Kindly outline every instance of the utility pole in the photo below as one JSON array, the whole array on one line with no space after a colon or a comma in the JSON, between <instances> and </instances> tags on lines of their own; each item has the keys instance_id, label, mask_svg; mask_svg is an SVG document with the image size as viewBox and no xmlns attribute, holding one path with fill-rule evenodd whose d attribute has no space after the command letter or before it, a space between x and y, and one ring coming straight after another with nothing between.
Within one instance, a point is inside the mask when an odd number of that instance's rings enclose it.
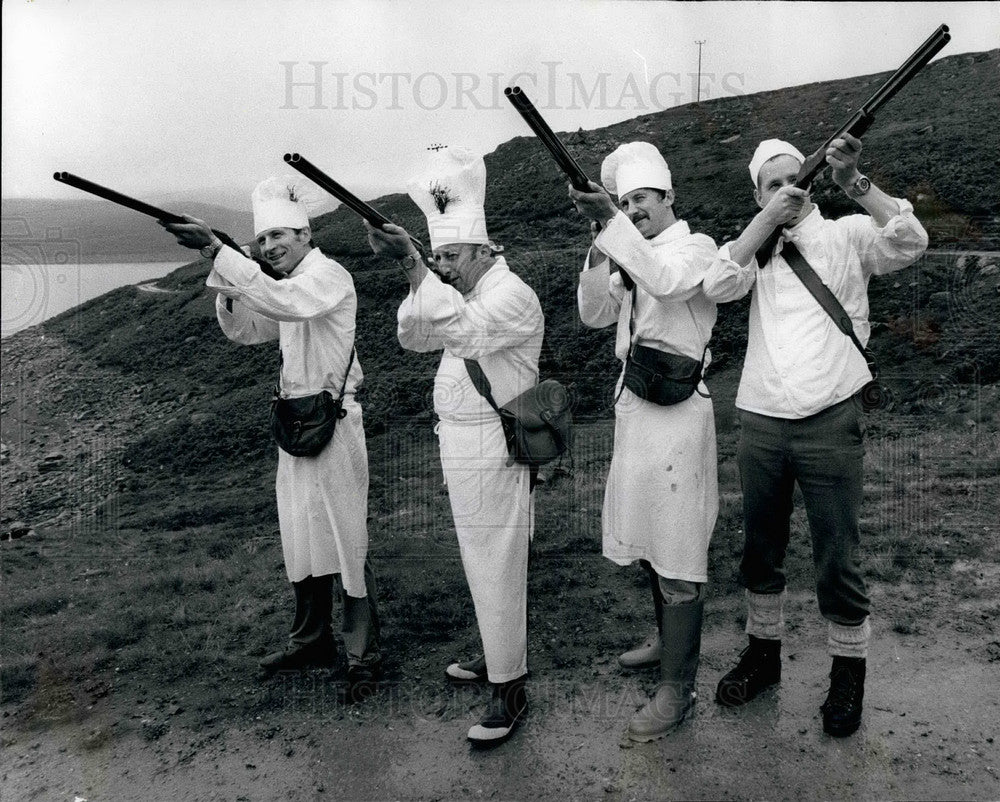
<instances>
[{"instance_id":1,"label":"utility pole","mask_svg":"<svg viewBox=\"0 0 1000 802\"><path fill-rule=\"evenodd\" d=\"M700 103L701 73L701 64L702 60L701 56L702 52L702 45L708 40L695 40L695 42L698 46L698 72L697 76L696 103Z\"/></svg>"}]
</instances>

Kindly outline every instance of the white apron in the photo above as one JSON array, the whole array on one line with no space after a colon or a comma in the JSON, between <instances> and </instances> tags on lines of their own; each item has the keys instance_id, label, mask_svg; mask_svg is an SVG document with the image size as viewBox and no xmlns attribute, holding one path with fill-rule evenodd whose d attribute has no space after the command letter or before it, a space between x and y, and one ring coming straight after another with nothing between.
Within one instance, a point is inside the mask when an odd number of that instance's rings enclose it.
<instances>
[{"instance_id":1,"label":"white apron","mask_svg":"<svg viewBox=\"0 0 1000 802\"><path fill-rule=\"evenodd\" d=\"M606 487L602 518L604 556L622 566L644 558L660 576L694 582L707 582L707 552L718 511L717 454L712 401L696 393L679 405L661 406L642 400L624 388L617 403L613 455ZM703 383L698 389L707 392Z\"/></svg>"},{"instance_id":2,"label":"white apron","mask_svg":"<svg viewBox=\"0 0 1000 802\"><path fill-rule=\"evenodd\" d=\"M367 517L368 466L361 408L349 395L343 405L348 414L337 423L332 440L317 457L294 457L279 449L276 483L278 513L285 567L290 582L297 582L307 577L339 573L348 596L359 598L367 596L364 578L364 563L368 545Z\"/></svg>"}]
</instances>

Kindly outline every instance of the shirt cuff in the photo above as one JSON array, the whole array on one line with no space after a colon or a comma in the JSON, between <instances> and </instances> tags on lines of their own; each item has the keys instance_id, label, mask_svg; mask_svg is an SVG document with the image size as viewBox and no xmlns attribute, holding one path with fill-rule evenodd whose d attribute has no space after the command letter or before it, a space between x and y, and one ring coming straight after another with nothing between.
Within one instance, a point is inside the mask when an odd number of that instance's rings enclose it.
<instances>
[{"instance_id":1,"label":"shirt cuff","mask_svg":"<svg viewBox=\"0 0 1000 802\"><path fill-rule=\"evenodd\" d=\"M735 273L740 273L755 269L757 268L756 254L752 255L750 261L747 265L740 265L732 259L730 250L732 243L727 243L719 248L716 261L725 263L726 268Z\"/></svg>"},{"instance_id":2,"label":"shirt cuff","mask_svg":"<svg viewBox=\"0 0 1000 802\"><path fill-rule=\"evenodd\" d=\"M870 217L871 223L874 229L890 239L895 239L914 228L914 224L918 222L914 216L912 204L904 198L892 198L898 204L898 212L887 221L884 227L878 226L874 218Z\"/></svg>"}]
</instances>

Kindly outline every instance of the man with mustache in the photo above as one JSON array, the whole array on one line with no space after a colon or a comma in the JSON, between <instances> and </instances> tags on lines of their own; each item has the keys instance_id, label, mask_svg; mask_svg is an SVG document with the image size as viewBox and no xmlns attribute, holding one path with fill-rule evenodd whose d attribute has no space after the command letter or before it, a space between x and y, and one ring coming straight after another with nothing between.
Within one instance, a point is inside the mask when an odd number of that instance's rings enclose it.
<instances>
[{"instance_id":1,"label":"man with mustache","mask_svg":"<svg viewBox=\"0 0 1000 802\"><path fill-rule=\"evenodd\" d=\"M484 718L467 732L475 747L495 746L510 737L526 712L527 639L526 634L527 561L533 522L529 467L511 462L499 416L474 384L475 362L490 385L495 402L500 406L536 384L544 324L540 304L533 290L511 271L487 235L485 216L486 167L482 158L463 148L436 149L424 171L408 183L409 194L425 214L433 252L433 269L429 270L403 228L387 224L382 231L367 226L373 251L400 259L410 290L398 310L398 339L405 349L420 352L443 351L434 386L434 402L442 463L463 564L473 600L485 658L447 666L446 677L453 682L490 680L493 700Z\"/></svg>"},{"instance_id":2,"label":"man with mustache","mask_svg":"<svg viewBox=\"0 0 1000 802\"><path fill-rule=\"evenodd\" d=\"M602 519L604 556L622 566L638 560L648 574L658 629L646 643L618 658L624 668L660 667L661 682L653 699L629 721L627 736L634 741L649 741L671 733L691 713L694 704L707 571L707 553L718 510L716 443L712 401L701 378L709 359L708 344L716 318L716 304L705 297L700 285L718 250L709 236L692 233L686 223L675 216L671 173L662 155L651 143L635 142L622 145L604 160L600 176L605 189L591 181L592 192L568 191L577 208L598 231L579 279L578 302L582 323L595 329L617 324L615 354L625 364L616 398L614 449L605 492ZM617 205L608 193L618 194Z\"/></svg>"},{"instance_id":3,"label":"man with mustache","mask_svg":"<svg viewBox=\"0 0 1000 802\"><path fill-rule=\"evenodd\" d=\"M869 339L867 286L871 276L899 270L913 263L927 247L927 235L906 200L891 198L857 170L862 142L849 134L832 141L825 155L835 183L868 213L826 220L811 200L810 190L794 186L805 156L791 144L774 138L760 143L748 166L760 210L736 240L723 246L704 283L705 293L719 303L740 299L752 290L747 351L736 401L741 429L738 459L743 495L745 545L740 569L749 608L745 630L750 640L736 667L720 679L715 699L724 706L741 706L780 680L785 587L784 558L789 539L794 484L801 489L812 539L819 609L828 624L828 651L832 658L829 692L821 708L825 733L847 737L860 726L870 628L868 595L858 562L860 513L863 497L864 423L859 391L872 379L866 360L793 270L803 260L835 296L848 316L861 346ZM777 227L783 235L763 264L758 264L756 253Z\"/></svg>"},{"instance_id":4,"label":"man with mustache","mask_svg":"<svg viewBox=\"0 0 1000 802\"><path fill-rule=\"evenodd\" d=\"M255 237L263 257L281 278L266 276L252 259L220 242L205 223L189 216L186 223L163 224L184 246L197 249L213 263L206 284L216 294L216 312L220 328L231 341L247 345L279 340L280 368L278 391L283 398L298 398L326 391L342 399L343 416L337 422L331 439L316 456L294 456L279 447L276 486L279 523L286 572L295 594L295 611L287 645L260 661L264 673L336 666L338 649L332 630L334 579L343 608L342 632L348 663L345 702L359 701L376 690L381 664L375 577L368 557L367 502L369 476L361 409L354 395L364 376L354 350L357 299L350 273L313 246L303 180L283 175L260 182L252 196Z\"/></svg>"}]
</instances>

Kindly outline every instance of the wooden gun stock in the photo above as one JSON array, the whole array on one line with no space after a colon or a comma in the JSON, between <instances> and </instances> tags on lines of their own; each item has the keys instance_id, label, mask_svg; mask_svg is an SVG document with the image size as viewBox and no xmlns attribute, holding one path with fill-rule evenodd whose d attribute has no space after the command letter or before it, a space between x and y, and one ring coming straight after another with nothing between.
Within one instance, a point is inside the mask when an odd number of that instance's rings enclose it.
<instances>
[{"instance_id":1,"label":"wooden gun stock","mask_svg":"<svg viewBox=\"0 0 1000 802\"><path fill-rule=\"evenodd\" d=\"M186 223L184 217L152 205L64 171L60 171L53 174L54 180L84 191L158 220L170 223ZM224 232L212 228L213 234L226 245L242 253L241 247L234 239ZM266 261L252 257L264 273L276 279L283 278L282 274L275 272Z\"/></svg>"},{"instance_id":2,"label":"wooden gun stock","mask_svg":"<svg viewBox=\"0 0 1000 802\"><path fill-rule=\"evenodd\" d=\"M297 170L327 192L335 197L374 227L381 229L387 224L393 224L390 220L367 203L360 199L304 157L297 153L286 153L283 157L284 161ZM421 242L412 236L408 235L410 240L426 262L426 252Z\"/></svg>"},{"instance_id":3,"label":"wooden gun stock","mask_svg":"<svg viewBox=\"0 0 1000 802\"><path fill-rule=\"evenodd\" d=\"M842 138L847 133L859 139L875 121L875 114L927 64L951 39L947 24L942 24L910 56L890 77L854 114L846 124L841 127L804 161L796 177L795 187L807 190L816 177L826 167L826 151L835 139ZM756 254L758 266L762 267L770 257L780 235L780 227L768 237Z\"/></svg>"}]
</instances>

